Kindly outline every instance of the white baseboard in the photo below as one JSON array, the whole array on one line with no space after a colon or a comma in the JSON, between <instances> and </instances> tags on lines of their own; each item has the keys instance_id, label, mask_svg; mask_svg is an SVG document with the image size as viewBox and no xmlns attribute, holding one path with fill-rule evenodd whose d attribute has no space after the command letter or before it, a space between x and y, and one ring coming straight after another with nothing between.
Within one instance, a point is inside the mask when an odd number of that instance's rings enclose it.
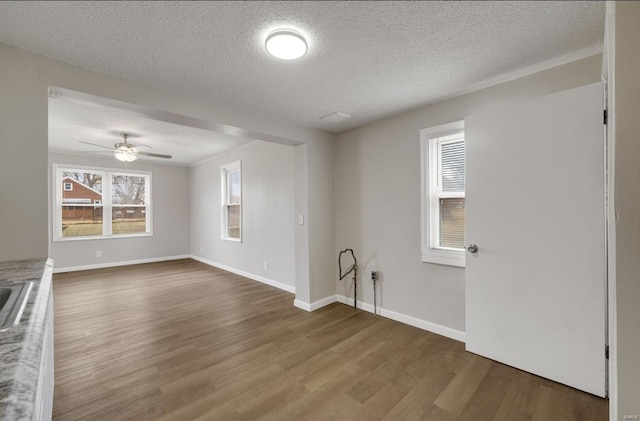
<instances>
[{"instance_id":1,"label":"white baseboard","mask_svg":"<svg viewBox=\"0 0 640 421\"><path fill-rule=\"evenodd\" d=\"M315 301L311 304L311 310L309 311L314 311L318 309L331 304L337 301L337 297L336 295L332 295L319 300Z\"/></svg>"},{"instance_id":2,"label":"white baseboard","mask_svg":"<svg viewBox=\"0 0 640 421\"><path fill-rule=\"evenodd\" d=\"M244 271L228 266L194 255L190 255L189 257L202 263L242 276L277 288L295 294L295 287L287 284L270 279Z\"/></svg>"},{"instance_id":3,"label":"white baseboard","mask_svg":"<svg viewBox=\"0 0 640 421\"><path fill-rule=\"evenodd\" d=\"M336 298L337 301L343 304L345 304L353 307L354 303L354 300L345 296L341 295L337 295ZM373 305L359 301L357 304L357 308L361 309L368 312L373 313Z\"/></svg>"},{"instance_id":4,"label":"white baseboard","mask_svg":"<svg viewBox=\"0 0 640 421\"><path fill-rule=\"evenodd\" d=\"M447 337L465 343L465 332L454 329L410 316L382 308L378 308L378 315L409 325ZM337 301L348 305L353 306L355 300L341 295L336 296ZM357 307L363 310L373 313L373 305L366 303L358 302Z\"/></svg>"},{"instance_id":5,"label":"white baseboard","mask_svg":"<svg viewBox=\"0 0 640 421\"><path fill-rule=\"evenodd\" d=\"M169 256L153 258L142 259L123 261L96 264L65 267L54 267L53 273L58 273L88 270L105 268L140 264L175 260L191 258L191 255L180 255L176 256Z\"/></svg>"},{"instance_id":6,"label":"white baseboard","mask_svg":"<svg viewBox=\"0 0 640 421\"><path fill-rule=\"evenodd\" d=\"M334 296L329 296L322 299L316 301L310 304L298 299L294 299L294 306L309 312L311 312L328 305L333 303L337 301L337 296L333 295Z\"/></svg>"},{"instance_id":7,"label":"white baseboard","mask_svg":"<svg viewBox=\"0 0 640 421\"><path fill-rule=\"evenodd\" d=\"M309 312L311 311L311 305L308 303L298 299L295 299L294 302L294 307L296 307L306 311Z\"/></svg>"}]
</instances>

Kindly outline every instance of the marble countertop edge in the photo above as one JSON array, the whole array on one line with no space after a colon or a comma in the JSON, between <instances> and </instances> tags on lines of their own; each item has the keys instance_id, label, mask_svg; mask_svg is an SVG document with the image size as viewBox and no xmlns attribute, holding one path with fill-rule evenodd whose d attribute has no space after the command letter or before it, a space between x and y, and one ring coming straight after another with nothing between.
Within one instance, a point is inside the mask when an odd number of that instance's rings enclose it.
<instances>
[{"instance_id":1,"label":"marble countertop edge","mask_svg":"<svg viewBox=\"0 0 640 421\"><path fill-rule=\"evenodd\" d=\"M35 395L37 390L49 299L52 299L52 279L53 263L51 259L42 258L18 261L0 262L0 285L30 281L34 283L19 324L14 327L0 333L0 419L13 420L28 420L32 418L35 407Z\"/></svg>"}]
</instances>

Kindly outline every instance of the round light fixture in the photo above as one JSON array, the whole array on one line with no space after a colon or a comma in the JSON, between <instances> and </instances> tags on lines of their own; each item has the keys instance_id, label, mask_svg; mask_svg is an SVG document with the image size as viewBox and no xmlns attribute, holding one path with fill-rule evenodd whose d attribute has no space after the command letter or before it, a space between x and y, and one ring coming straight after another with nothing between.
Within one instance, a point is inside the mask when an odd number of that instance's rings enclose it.
<instances>
[{"instance_id":1,"label":"round light fixture","mask_svg":"<svg viewBox=\"0 0 640 421\"><path fill-rule=\"evenodd\" d=\"M308 49L307 43L302 35L292 30L286 29L279 29L269 34L265 42L265 48L270 54L277 58L287 60L291 60L299 58L305 55Z\"/></svg>"}]
</instances>

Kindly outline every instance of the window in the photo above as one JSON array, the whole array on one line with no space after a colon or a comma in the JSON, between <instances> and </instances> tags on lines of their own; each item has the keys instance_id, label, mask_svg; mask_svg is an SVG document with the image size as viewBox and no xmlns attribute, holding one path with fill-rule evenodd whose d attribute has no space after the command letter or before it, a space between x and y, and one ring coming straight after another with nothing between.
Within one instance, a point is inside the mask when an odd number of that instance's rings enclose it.
<instances>
[{"instance_id":1,"label":"window","mask_svg":"<svg viewBox=\"0 0 640 421\"><path fill-rule=\"evenodd\" d=\"M222 195L222 239L241 242L242 230L242 216L241 199L242 195L241 172L241 162L237 161L221 167Z\"/></svg>"},{"instance_id":2,"label":"window","mask_svg":"<svg viewBox=\"0 0 640 421\"><path fill-rule=\"evenodd\" d=\"M54 196L56 201L53 214L54 241L62 241L82 239L110 238L120 236L128 236L151 235L151 172L125 172L109 169L65 166L54 164L55 191ZM71 189L66 188L71 185Z\"/></svg>"},{"instance_id":3,"label":"window","mask_svg":"<svg viewBox=\"0 0 640 421\"><path fill-rule=\"evenodd\" d=\"M147 226L146 210L148 205L147 194L147 182L150 176L143 174L113 173L111 177L112 229L113 235L122 234L147 233Z\"/></svg>"},{"instance_id":4,"label":"window","mask_svg":"<svg viewBox=\"0 0 640 421\"><path fill-rule=\"evenodd\" d=\"M64 185L64 191L72 191L73 189L73 184L70 182L65 182Z\"/></svg>"},{"instance_id":5,"label":"window","mask_svg":"<svg viewBox=\"0 0 640 421\"><path fill-rule=\"evenodd\" d=\"M422 261L441 264L464 267L465 263L465 145L463 121L421 130L422 170Z\"/></svg>"}]
</instances>

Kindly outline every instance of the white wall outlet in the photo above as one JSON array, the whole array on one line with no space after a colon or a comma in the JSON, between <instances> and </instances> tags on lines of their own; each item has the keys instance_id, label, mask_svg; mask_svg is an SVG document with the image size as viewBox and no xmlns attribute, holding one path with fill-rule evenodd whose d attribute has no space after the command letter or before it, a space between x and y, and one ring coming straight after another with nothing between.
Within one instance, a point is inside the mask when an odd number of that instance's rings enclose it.
<instances>
[{"instance_id":1,"label":"white wall outlet","mask_svg":"<svg viewBox=\"0 0 640 421\"><path fill-rule=\"evenodd\" d=\"M265 260L263 266L265 271L269 270L268 269L268 262L266 261Z\"/></svg>"},{"instance_id":2,"label":"white wall outlet","mask_svg":"<svg viewBox=\"0 0 640 421\"><path fill-rule=\"evenodd\" d=\"M203 253L203 246L200 246L199 249L200 253Z\"/></svg>"},{"instance_id":3,"label":"white wall outlet","mask_svg":"<svg viewBox=\"0 0 640 421\"><path fill-rule=\"evenodd\" d=\"M303 214L299 214L298 219L298 224L300 225L304 225L304 216Z\"/></svg>"},{"instance_id":4,"label":"white wall outlet","mask_svg":"<svg viewBox=\"0 0 640 421\"><path fill-rule=\"evenodd\" d=\"M96 252L96 257L99 258L102 256L102 252L99 250L97 251Z\"/></svg>"}]
</instances>

